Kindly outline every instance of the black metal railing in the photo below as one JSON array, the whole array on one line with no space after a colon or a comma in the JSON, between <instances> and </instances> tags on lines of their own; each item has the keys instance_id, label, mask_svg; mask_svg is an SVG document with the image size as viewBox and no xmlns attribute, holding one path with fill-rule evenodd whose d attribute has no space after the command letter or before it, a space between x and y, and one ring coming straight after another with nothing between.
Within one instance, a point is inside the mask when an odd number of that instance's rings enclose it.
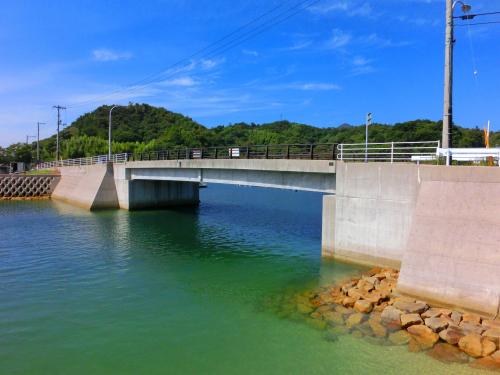
<instances>
[{"instance_id":1,"label":"black metal railing","mask_svg":"<svg viewBox=\"0 0 500 375\"><path fill-rule=\"evenodd\" d=\"M205 159L283 159L316 160L335 160L337 156L337 144L288 144L278 145L260 145L238 146L213 147L201 148L176 148L164 150L139 153L132 153L128 154L128 161L166 160Z\"/></svg>"}]
</instances>

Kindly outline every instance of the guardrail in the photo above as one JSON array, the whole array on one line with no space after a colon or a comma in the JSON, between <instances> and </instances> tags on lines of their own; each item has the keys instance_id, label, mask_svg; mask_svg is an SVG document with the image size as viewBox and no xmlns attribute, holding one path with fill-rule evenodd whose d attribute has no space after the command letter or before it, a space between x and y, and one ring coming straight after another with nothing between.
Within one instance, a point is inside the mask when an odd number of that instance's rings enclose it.
<instances>
[{"instance_id":1,"label":"guardrail","mask_svg":"<svg viewBox=\"0 0 500 375\"><path fill-rule=\"evenodd\" d=\"M397 142L371 143L339 144L337 150L337 159L344 161L367 162L411 162L432 161L437 160L437 151L440 145L440 141L431 141L427 142Z\"/></svg>"},{"instance_id":2,"label":"guardrail","mask_svg":"<svg viewBox=\"0 0 500 375\"><path fill-rule=\"evenodd\" d=\"M500 165L500 148L458 148L444 149L438 148L437 153L438 156L446 157L446 165L450 165L450 160L461 162L487 162L489 158L492 162L495 158L499 167Z\"/></svg>"},{"instance_id":3,"label":"guardrail","mask_svg":"<svg viewBox=\"0 0 500 375\"><path fill-rule=\"evenodd\" d=\"M127 153L113 154L110 159L108 155L102 155L90 157L71 159L40 163L37 165L36 169L40 170L43 169L48 169L66 166L81 166L99 164L104 164L109 162L118 163L123 163L127 161L128 155Z\"/></svg>"},{"instance_id":4,"label":"guardrail","mask_svg":"<svg viewBox=\"0 0 500 375\"><path fill-rule=\"evenodd\" d=\"M241 146L218 147L198 148L180 148L168 150L129 154L128 161L160 160L199 159L292 159L315 160L336 160L337 144L284 144L282 145L263 145Z\"/></svg>"}]
</instances>

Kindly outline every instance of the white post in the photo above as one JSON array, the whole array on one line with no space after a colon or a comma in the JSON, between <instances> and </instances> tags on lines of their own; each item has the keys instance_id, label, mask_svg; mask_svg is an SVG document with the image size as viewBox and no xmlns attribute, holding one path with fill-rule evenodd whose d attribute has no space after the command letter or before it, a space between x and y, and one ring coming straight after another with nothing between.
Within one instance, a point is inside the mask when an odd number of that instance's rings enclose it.
<instances>
[{"instance_id":1,"label":"white post","mask_svg":"<svg viewBox=\"0 0 500 375\"><path fill-rule=\"evenodd\" d=\"M391 142L391 163L393 163L394 157L394 142Z\"/></svg>"},{"instance_id":2,"label":"white post","mask_svg":"<svg viewBox=\"0 0 500 375\"><path fill-rule=\"evenodd\" d=\"M368 128L371 123L372 119L372 113L368 113L366 119L365 138L365 163L368 162Z\"/></svg>"}]
</instances>

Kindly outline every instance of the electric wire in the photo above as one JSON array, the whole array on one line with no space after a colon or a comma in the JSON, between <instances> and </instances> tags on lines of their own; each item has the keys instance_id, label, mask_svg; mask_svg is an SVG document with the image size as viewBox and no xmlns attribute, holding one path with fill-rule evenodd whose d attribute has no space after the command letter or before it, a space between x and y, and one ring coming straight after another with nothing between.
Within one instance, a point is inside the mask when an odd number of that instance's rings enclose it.
<instances>
[{"instance_id":1,"label":"electric wire","mask_svg":"<svg viewBox=\"0 0 500 375\"><path fill-rule=\"evenodd\" d=\"M214 42L186 57L170 65L161 71L122 88L112 91L106 95L79 102L68 106L68 108L75 108L98 102L104 99L108 99L116 95L133 91L146 87L153 83L170 78L178 74L181 69L191 62L194 57L199 57L200 59L212 57L219 55L237 46L271 28L287 20L300 12L309 8L322 0L302 0L302 1L278 14L272 18L265 21L256 27L247 31L231 39L231 38L249 26L272 14L288 3L282 3L268 11L260 15ZM217 45L229 39L231 40L221 45ZM175 67L180 67L175 71L171 72Z\"/></svg>"}]
</instances>

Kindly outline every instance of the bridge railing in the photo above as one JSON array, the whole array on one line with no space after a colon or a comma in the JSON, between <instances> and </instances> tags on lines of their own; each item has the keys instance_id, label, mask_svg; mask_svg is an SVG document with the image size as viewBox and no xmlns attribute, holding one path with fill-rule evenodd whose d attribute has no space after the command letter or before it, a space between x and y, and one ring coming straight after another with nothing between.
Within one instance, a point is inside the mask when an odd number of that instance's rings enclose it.
<instances>
[{"instance_id":1,"label":"bridge railing","mask_svg":"<svg viewBox=\"0 0 500 375\"><path fill-rule=\"evenodd\" d=\"M337 160L360 162L414 162L421 163L419 162L437 161L437 151L440 145L440 141L431 141L427 142L396 142L374 143L339 144L337 151Z\"/></svg>"},{"instance_id":2,"label":"bridge railing","mask_svg":"<svg viewBox=\"0 0 500 375\"><path fill-rule=\"evenodd\" d=\"M180 148L149 152L128 154L128 161L161 160L200 159L292 159L315 160L336 160L337 144L280 144L275 145L260 145L198 148Z\"/></svg>"},{"instance_id":3,"label":"bridge railing","mask_svg":"<svg viewBox=\"0 0 500 375\"><path fill-rule=\"evenodd\" d=\"M102 155L89 157L70 159L55 161L40 163L37 165L36 169L49 169L66 166L81 166L99 164L105 164L109 162L118 163L123 163L127 161L128 155L127 153L122 153L118 154L115 154L110 157L107 155Z\"/></svg>"}]
</instances>

